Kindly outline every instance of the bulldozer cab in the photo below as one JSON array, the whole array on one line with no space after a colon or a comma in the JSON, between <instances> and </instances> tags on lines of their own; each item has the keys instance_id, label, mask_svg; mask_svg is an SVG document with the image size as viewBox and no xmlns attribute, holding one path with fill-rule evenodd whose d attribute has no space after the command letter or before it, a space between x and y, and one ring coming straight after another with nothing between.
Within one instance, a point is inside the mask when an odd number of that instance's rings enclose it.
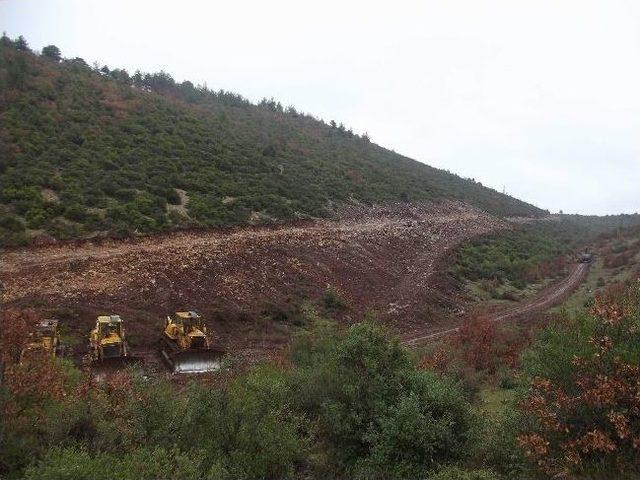
<instances>
[{"instance_id":1,"label":"bulldozer cab","mask_svg":"<svg viewBox=\"0 0 640 480\"><path fill-rule=\"evenodd\" d=\"M106 315L104 316L99 316L97 319L97 323L96 328L99 339L105 339L109 337L115 337L122 338L122 320L119 315Z\"/></svg>"},{"instance_id":2,"label":"bulldozer cab","mask_svg":"<svg viewBox=\"0 0 640 480\"><path fill-rule=\"evenodd\" d=\"M175 318L172 322L181 327L182 327L184 333L187 334L193 333L198 331L206 334L206 326L202 318L199 314L194 311L189 311L187 312L176 312Z\"/></svg>"},{"instance_id":3,"label":"bulldozer cab","mask_svg":"<svg viewBox=\"0 0 640 480\"><path fill-rule=\"evenodd\" d=\"M58 353L59 348L58 323L58 319L47 319L38 323L35 327L34 331L29 334L29 340L21 354L21 360L36 355L43 353L55 357Z\"/></svg>"},{"instance_id":4,"label":"bulldozer cab","mask_svg":"<svg viewBox=\"0 0 640 480\"><path fill-rule=\"evenodd\" d=\"M97 317L96 326L90 335L90 344L94 360L102 360L110 358L128 357L128 347L125 338L125 334L123 326L123 321L119 315L102 315Z\"/></svg>"},{"instance_id":5,"label":"bulldozer cab","mask_svg":"<svg viewBox=\"0 0 640 480\"><path fill-rule=\"evenodd\" d=\"M125 335L124 323L119 315L102 315L97 317L95 328L90 332L90 354L93 361L92 372L99 379L110 372L123 367L140 363L142 358L129 354L129 347Z\"/></svg>"},{"instance_id":6,"label":"bulldozer cab","mask_svg":"<svg viewBox=\"0 0 640 480\"><path fill-rule=\"evenodd\" d=\"M54 319L47 319L42 321L36 326L35 335L36 338L45 340L49 339L53 340L57 335L58 324L58 320Z\"/></svg>"}]
</instances>

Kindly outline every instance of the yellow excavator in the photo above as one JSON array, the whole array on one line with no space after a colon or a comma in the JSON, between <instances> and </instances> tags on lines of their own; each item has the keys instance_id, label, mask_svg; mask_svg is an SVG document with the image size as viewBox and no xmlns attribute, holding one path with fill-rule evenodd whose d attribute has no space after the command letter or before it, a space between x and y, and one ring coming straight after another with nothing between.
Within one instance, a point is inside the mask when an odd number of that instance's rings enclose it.
<instances>
[{"instance_id":1,"label":"yellow excavator","mask_svg":"<svg viewBox=\"0 0 640 480\"><path fill-rule=\"evenodd\" d=\"M119 360L126 360L129 354L128 345L125 338L125 332L123 326L123 321L119 315L102 315L97 317L95 328L90 332L90 351L93 362L100 362L109 361L116 364Z\"/></svg>"},{"instance_id":2,"label":"yellow excavator","mask_svg":"<svg viewBox=\"0 0 640 480\"><path fill-rule=\"evenodd\" d=\"M160 350L162 357L174 373L200 373L220 370L223 351L211 347L211 343L206 324L201 316L194 311L177 312L173 317L168 316L163 334L160 340Z\"/></svg>"},{"instance_id":3,"label":"yellow excavator","mask_svg":"<svg viewBox=\"0 0 640 480\"><path fill-rule=\"evenodd\" d=\"M34 331L29 335L29 339L21 353L20 362L26 361L37 358L47 357L54 358L63 354L63 349L60 340L58 329L59 320L55 319L45 319L37 324Z\"/></svg>"}]
</instances>

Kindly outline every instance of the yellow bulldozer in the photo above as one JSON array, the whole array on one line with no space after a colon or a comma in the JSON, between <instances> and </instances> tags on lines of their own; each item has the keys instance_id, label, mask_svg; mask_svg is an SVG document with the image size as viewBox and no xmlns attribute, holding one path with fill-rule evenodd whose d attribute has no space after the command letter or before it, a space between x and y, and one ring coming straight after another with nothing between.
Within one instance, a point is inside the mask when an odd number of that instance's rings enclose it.
<instances>
[{"instance_id":1,"label":"yellow bulldozer","mask_svg":"<svg viewBox=\"0 0 640 480\"><path fill-rule=\"evenodd\" d=\"M31 359L45 357L54 358L62 355L63 350L58 329L59 320L55 319L44 319L35 326L35 331L30 334L28 341L21 353L20 362L27 361Z\"/></svg>"},{"instance_id":2,"label":"yellow bulldozer","mask_svg":"<svg viewBox=\"0 0 640 480\"><path fill-rule=\"evenodd\" d=\"M128 345L125 338L125 332L123 326L123 321L119 315L102 315L97 317L95 328L90 332L90 351L93 362L111 361L113 363L127 358L129 354Z\"/></svg>"},{"instance_id":3,"label":"yellow bulldozer","mask_svg":"<svg viewBox=\"0 0 640 480\"><path fill-rule=\"evenodd\" d=\"M220 370L222 351L211 347L211 342L204 319L197 313L193 311L185 312L178 312L172 317L168 316L163 334L160 340L160 350L162 357L174 373L200 373Z\"/></svg>"}]
</instances>

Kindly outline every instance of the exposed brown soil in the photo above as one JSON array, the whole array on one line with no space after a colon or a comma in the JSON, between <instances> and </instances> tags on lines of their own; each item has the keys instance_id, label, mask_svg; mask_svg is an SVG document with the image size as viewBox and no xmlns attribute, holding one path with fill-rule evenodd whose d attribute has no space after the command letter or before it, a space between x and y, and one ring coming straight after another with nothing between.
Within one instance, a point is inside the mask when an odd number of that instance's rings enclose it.
<instances>
[{"instance_id":1,"label":"exposed brown soil","mask_svg":"<svg viewBox=\"0 0 640 480\"><path fill-rule=\"evenodd\" d=\"M129 241L105 241L15 249L1 253L0 276L5 304L32 308L61 317L70 335L83 339L99 313L119 313L125 319L133 348L143 349L159 337L165 314L178 310L193 309L206 315L220 345L253 358L286 341L292 329L287 321L272 321L269 316L305 301L315 304L330 285L346 300L348 308L338 315L345 322L356 321L367 311L376 310L383 321L401 331L438 327L428 313L435 308L454 311L456 301L443 295L438 288L437 262L453 247L468 238L511 227L508 223L459 202L447 202L440 204L402 204L380 207L342 209L337 220L319 220L303 224L264 228L178 233Z\"/></svg>"}]
</instances>

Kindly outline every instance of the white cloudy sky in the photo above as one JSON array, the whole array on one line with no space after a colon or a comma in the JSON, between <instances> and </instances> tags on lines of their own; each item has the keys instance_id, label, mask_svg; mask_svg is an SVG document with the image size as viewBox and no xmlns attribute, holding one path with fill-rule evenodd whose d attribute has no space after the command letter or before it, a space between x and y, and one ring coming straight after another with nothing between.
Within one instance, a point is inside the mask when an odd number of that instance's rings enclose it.
<instances>
[{"instance_id":1,"label":"white cloudy sky","mask_svg":"<svg viewBox=\"0 0 640 480\"><path fill-rule=\"evenodd\" d=\"M602 214L640 211L640 3L636 0L546 0L334 1L183 1L0 0L0 28L12 37L23 34L35 50L56 43L66 57L76 57L134 71L168 70L174 77L238 92L252 100L270 96L327 120L336 119L360 132L367 131L375 142L426 163L449 170L554 211Z\"/></svg>"}]
</instances>

